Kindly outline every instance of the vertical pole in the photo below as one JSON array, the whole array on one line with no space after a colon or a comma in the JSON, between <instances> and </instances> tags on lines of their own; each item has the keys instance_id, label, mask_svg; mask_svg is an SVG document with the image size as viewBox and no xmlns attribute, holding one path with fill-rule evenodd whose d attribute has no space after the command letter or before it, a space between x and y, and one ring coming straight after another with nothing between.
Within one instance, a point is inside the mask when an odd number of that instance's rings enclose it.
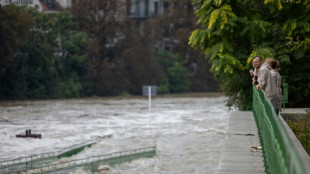
<instances>
[{"instance_id":1,"label":"vertical pole","mask_svg":"<svg viewBox=\"0 0 310 174\"><path fill-rule=\"evenodd\" d=\"M149 98L148 96L149 100L149 112L151 112L151 86L148 87L148 92L149 92L148 94Z\"/></svg>"}]
</instances>

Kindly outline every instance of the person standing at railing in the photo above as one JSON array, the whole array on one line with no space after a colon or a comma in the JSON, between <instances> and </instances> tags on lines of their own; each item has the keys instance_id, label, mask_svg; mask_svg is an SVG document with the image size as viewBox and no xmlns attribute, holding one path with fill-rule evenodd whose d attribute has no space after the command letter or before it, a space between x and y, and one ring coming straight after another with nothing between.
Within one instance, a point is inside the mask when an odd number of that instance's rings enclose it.
<instances>
[{"instance_id":1,"label":"person standing at railing","mask_svg":"<svg viewBox=\"0 0 310 174\"><path fill-rule=\"evenodd\" d=\"M261 56L255 56L253 60L253 61L258 62L258 67L259 67L257 75L258 79L257 78L258 84L256 85L256 89L259 90L263 90L273 106L276 113L278 106L278 92L276 84L272 77L271 73L269 68L270 66L268 62L264 62Z\"/></svg>"},{"instance_id":2,"label":"person standing at railing","mask_svg":"<svg viewBox=\"0 0 310 174\"><path fill-rule=\"evenodd\" d=\"M258 84L257 77L258 79L257 74L257 73L259 66L258 67L259 63L258 60L254 60L253 58L252 65L254 69L255 70L251 69L249 70L250 74L252 77L252 84L258 85L256 84Z\"/></svg>"},{"instance_id":3,"label":"person standing at railing","mask_svg":"<svg viewBox=\"0 0 310 174\"><path fill-rule=\"evenodd\" d=\"M279 71L280 69L279 62L271 58L267 58L266 60L270 65L270 69L272 70L270 70L272 77L276 84L278 91L278 100L277 113L278 115L280 108L281 110L282 98L282 90L281 86L282 82L281 81L281 77Z\"/></svg>"}]
</instances>

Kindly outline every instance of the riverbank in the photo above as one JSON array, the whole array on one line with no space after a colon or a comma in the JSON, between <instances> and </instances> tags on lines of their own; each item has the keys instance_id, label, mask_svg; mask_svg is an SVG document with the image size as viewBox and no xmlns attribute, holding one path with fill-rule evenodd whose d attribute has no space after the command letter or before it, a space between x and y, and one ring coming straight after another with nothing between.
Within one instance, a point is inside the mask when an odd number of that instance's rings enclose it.
<instances>
[{"instance_id":1,"label":"riverbank","mask_svg":"<svg viewBox=\"0 0 310 174\"><path fill-rule=\"evenodd\" d=\"M89 100L114 100L133 99L143 99L147 98L147 96L137 95L130 95L128 96L99 96L101 97L95 96L91 97L79 98L72 98L52 99L44 99L16 100L0 100L0 106L7 106L22 105L26 103L36 102L55 101L68 101ZM168 94L164 94L153 96L152 97L153 99L160 98L198 98L205 97L209 98L220 97L224 97L224 93L220 92L193 92L191 93L182 93Z\"/></svg>"}]
</instances>

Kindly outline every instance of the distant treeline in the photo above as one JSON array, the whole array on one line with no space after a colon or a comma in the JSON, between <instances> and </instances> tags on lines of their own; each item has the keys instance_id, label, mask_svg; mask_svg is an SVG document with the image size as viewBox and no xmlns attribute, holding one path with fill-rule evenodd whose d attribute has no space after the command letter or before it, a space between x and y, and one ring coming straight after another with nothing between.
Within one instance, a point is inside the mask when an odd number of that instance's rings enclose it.
<instances>
[{"instance_id":1,"label":"distant treeline","mask_svg":"<svg viewBox=\"0 0 310 174\"><path fill-rule=\"evenodd\" d=\"M69 97L98 96L108 96L126 93L131 94L141 94L142 85L158 85L159 93L174 93L188 91L218 91L217 84L209 70L209 66L203 55L188 46L188 39L196 21L193 8L189 0L181 4L177 3L163 14L147 20L140 24L128 18L123 10L124 5L122 0L106 0L98 1L96 5L87 0L81 0L72 4L72 8L67 11L56 13L47 13L39 12L34 8L13 6L0 6L0 99L62 98ZM182 14L183 19L178 18Z\"/></svg>"}]
</instances>

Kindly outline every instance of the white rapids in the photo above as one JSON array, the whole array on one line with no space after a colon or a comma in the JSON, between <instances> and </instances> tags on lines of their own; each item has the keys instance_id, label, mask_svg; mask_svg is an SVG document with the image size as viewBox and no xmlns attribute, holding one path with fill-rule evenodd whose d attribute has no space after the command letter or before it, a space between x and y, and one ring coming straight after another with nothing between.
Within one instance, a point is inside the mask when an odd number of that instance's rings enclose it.
<instances>
[{"instance_id":1,"label":"white rapids","mask_svg":"<svg viewBox=\"0 0 310 174\"><path fill-rule=\"evenodd\" d=\"M106 166L99 166L100 173L109 173L113 174L124 173L145 173L149 174L156 173L184 173L211 174L216 173L225 139L228 122L228 109L224 104L226 97L156 97L152 101L151 114L148 109L148 99L143 97L130 99L106 98L60 100L5 102L0 102L0 161L35 154L56 151L69 146L96 139L96 144L74 156L68 159L60 159L64 161L88 157L156 145L157 152L155 157L135 160L129 163L123 163L114 167ZM16 138L15 134L24 133L26 129L31 129L32 133L42 133L42 139L28 138ZM87 173L89 172L78 169L70 173Z\"/></svg>"}]
</instances>

